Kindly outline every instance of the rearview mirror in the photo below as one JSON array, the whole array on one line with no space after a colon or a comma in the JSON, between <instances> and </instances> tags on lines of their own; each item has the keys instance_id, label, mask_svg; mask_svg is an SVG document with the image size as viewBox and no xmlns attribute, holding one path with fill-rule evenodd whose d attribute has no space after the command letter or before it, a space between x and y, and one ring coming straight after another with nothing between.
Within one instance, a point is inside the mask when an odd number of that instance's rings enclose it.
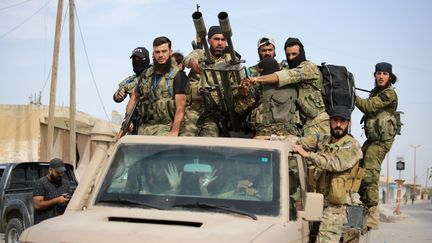
<instances>
[{"instance_id":1,"label":"rearview mirror","mask_svg":"<svg viewBox=\"0 0 432 243\"><path fill-rule=\"evenodd\" d=\"M193 163L191 164L185 164L183 170L184 172L195 173L210 173L212 172L212 168L210 165L206 164L203 164Z\"/></svg>"}]
</instances>

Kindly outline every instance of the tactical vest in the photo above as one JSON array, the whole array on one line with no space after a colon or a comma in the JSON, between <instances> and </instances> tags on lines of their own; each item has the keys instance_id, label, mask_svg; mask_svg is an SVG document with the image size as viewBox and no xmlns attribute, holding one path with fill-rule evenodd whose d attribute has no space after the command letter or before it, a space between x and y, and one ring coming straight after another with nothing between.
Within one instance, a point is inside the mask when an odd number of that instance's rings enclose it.
<instances>
[{"instance_id":1,"label":"tactical vest","mask_svg":"<svg viewBox=\"0 0 432 243\"><path fill-rule=\"evenodd\" d=\"M360 187L361 181L364 176L365 172L364 168L359 166L359 161L352 167L344 171L336 172L326 171L313 165L307 167L307 181L309 186L312 190L323 194L325 198L329 203L337 205L347 204L347 194L358 192ZM325 147L321 147L322 143L319 142L320 137L317 133L317 141L315 147L315 151L318 151L322 149L326 149Z\"/></svg>"},{"instance_id":2,"label":"tactical vest","mask_svg":"<svg viewBox=\"0 0 432 243\"><path fill-rule=\"evenodd\" d=\"M349 169L345 171L339 172L333 172L323 171L313 166L308 167L308 182L311 187L316 189L317 192L322 193L327 201L333 204L338 205L346 204L347 202L346 197L347 193L353 193L358 192L360 187L361 181L365 173L365 169L359 166L359 163L356 163L356 165ZM312 179L317 177L317 174L319 174L318 179L315 181Z\"/></svg>"},{"instance_id":3,"label":"tactical vest","mask_svg":"<svg viewBox=\"0 0 432 243\"><path fill-rule=\"evenodd\" d=\"M366 136L369 140L374 141L385 141L394 138L398 129L398 123L395 115L385 111L383 111L373 118L367 118L365 124L365 128Z\"/></svg>"},{"instance_id":4,"label":"tactical vest","mask_svg":"<svg viewBox=\"0 0 432 243\"><path fill-rule=\"evenodd\" d=\"M302 112L301 114L303 119L309 120L314 118L320 114L325 111L325 105L321 93L322 88L316 87L312 84L302 82L304 83L299 83L298 98L298 103L299 107Z\"/></svg>"},{"instance_id":5,"label":"tactical vest","mask_svg":"<svg viewBox=\"0 0 432 243\"><path fill-rule=\"evenodd\" d=\"M260 101L259 105L254 110L251 115L250 124L254 127L264 126L272 124L299 124L300 122L298 111L296 107L296 102L298 95L297 89L291 85L287 85L282 87L272 84L264 84L263 87L263 94Z\"/></svg>"},{"instance_id":6,"label":"tactical vest","mask_svg":"<svg viewBox=\"0 0 432 243\"><path fill-rule=\"evenodd\" d=\"M142 96L142 114L145 114L143 120L144 123L155 124L167 124L171 123L174 119L176 109L175 105L174 92L174 78L179 70L178 68L173 66L169 72L159 77L153 72L153 67L147 70L145 77L141 83L140 87Z\"/></svg>"},{"instance_id":7,"label":"tactical vest","mask_svg":"<svg viewBox=\"0 0 432 243\"><path fill-rule=\"evenodd\" d=\"M401 127L402 123L400 121L400 113L396 112L397 103L395 107L386 107L385 110L379 112L371 115L365 118L365 125L364 127L366 136L369 140L374 141L386 141L394 138L396 134L400 134Z\"/></svg>"}]
</instances>

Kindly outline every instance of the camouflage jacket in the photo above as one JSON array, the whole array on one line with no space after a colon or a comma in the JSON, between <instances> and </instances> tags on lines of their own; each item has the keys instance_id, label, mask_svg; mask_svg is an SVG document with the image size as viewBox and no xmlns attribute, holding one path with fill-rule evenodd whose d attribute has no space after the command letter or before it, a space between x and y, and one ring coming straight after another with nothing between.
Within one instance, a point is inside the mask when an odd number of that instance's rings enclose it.
<instances>
[{"instance_id":1,"label":"camouflage jacket","mask_svg":"<svg viewBox=\"0 0 432 243\"><path fill-rule=\"evenodd\" d=\"M137 78L136 74L132 74L134 75L129 76L119 83L118 88L114 94L113 97L114 101L118 102L122 102L126 97L126 94L123 99L119 101L116 100L115 97L119 91L123 89L125 90L127 94L131 95L134 91L137 84L138 84L139 76Z\"/></svg>"},{"instance_id":2,"label":"camouflage jacket","mask_svg":"<svg viewBox=\"0 0 432 243\"><path fill-rule=\"evenodd\" d=\"M355 101L356 105L359 109L359 110L363 112L367 118L375 117L379 113L385 111L389 112L390 114L394 114L396 111L398 103L398 98L396 93L393 87L389 86L389 87L382 89L378 89L376 86L371 92L369 98L365 99L357 96Z\"/></svg>"},{"instance_id":3,"label":"camouflage jacket","mask_svg":"<svg viewBox=\"0 0 432 243\"><path fill-rule=\"evenodd\" d=\"M368 140L375 141L387 141L393 139L395 135L400 134L400 117L395 115L398 103L397 95L394 89L390 86L383 89L375 88L372 90L368 99L364 99L357 96L356 99L356 106L365 114L363 118L365 133Z\"/></svg>"},{"instance_id":4,"label":"camouflage jacket","mask_svg":"<svg viewBox=\"0 0 432 243\"><path fill-rule=\"evenodd\" d=\"M303 61L298 67L291 69L285 68L275 73L278 77L280 87L290 84L295 84L298 89L298 98L297 102L300 110L300 114L305 123L312 120L319 115L325 111L325 107L323 99L321 93L323 87L321 78L319 70L316 64L309 61Z\"/></svg>"},{"instance_id":5,"label":"camouflage jacket","mask_svg":"<svg viewBox=\"0 0 432 243\"><path fill-rule=\"evenodd\" d=\"M300 139L298 143L302 145L304 149L310 153L308 158L306 160L311 163L315 165L319 168L326 171L333 172L338 172L345 171L351 168L360 161L363 155L362 152L361 147L357 140L350 135L345 136L334 143L330 143L331 139L331 135L323 135L317 143L317 136L307 136Z\"/></svg>"}]
</instances>

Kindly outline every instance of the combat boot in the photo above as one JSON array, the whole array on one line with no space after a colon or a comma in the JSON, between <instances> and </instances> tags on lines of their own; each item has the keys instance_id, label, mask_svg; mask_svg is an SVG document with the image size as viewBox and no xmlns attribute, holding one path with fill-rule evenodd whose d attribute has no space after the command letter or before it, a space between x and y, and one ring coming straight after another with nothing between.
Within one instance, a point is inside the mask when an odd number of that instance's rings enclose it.
<instances>
[{"instance_id":1,"label":"combat boot","mask_svg":"<svg viewBox=\"0 0 432 243\"><path fill-rule=\"evenodd\" d=\"M379 211L377 206L373 206L368 209L366 224L366 225L368 228L369 229L373 229L375 230L379 228Z\"/></svg>"}]
</instances>

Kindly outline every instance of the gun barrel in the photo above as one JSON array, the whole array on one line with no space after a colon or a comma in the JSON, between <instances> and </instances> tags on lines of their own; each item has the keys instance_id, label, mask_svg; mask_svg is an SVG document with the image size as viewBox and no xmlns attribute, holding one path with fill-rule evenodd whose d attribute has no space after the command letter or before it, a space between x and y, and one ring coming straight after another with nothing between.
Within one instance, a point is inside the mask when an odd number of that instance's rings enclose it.
<instances>
[{"instance_id":1,"label":"gun barrel","mask_svg":"<svg viewBox=\"0 0 432 243\"><path fill-rule=\"evenodd\" d=\"M218 15L219 23L222 33L227 41L228 45L227 47L228 49L232 60L236 60L238 59L235 54L233 43L231 38L232 36L232 31L229 20L228 15L226 12L220 12Z\"/></svg>"},{"instance_id":2,"label":"gun barrel","mask_svg":"<svg viewBox=\"0 0 432 243\"><path fill-rule=\"evenodd\" d=\"M192 16L195 28L198 36L203 40L205 40L207 33L204 21L202 15L202 13L198 11L197 11L193 13Z\"/></svg>"},{"instance_id":3,"label":"gun barrel","mask_svg":"<svg viewBox=\"0 0 432 243\"><path fill-rule=\"evenodd\" d=\"M221 28L222 34L223 34L225 38L231 38L232 34L232 31L229 20L228 15L226 12L220 12L218 15L219 23Z\"/></svg>"}]
</instances>

